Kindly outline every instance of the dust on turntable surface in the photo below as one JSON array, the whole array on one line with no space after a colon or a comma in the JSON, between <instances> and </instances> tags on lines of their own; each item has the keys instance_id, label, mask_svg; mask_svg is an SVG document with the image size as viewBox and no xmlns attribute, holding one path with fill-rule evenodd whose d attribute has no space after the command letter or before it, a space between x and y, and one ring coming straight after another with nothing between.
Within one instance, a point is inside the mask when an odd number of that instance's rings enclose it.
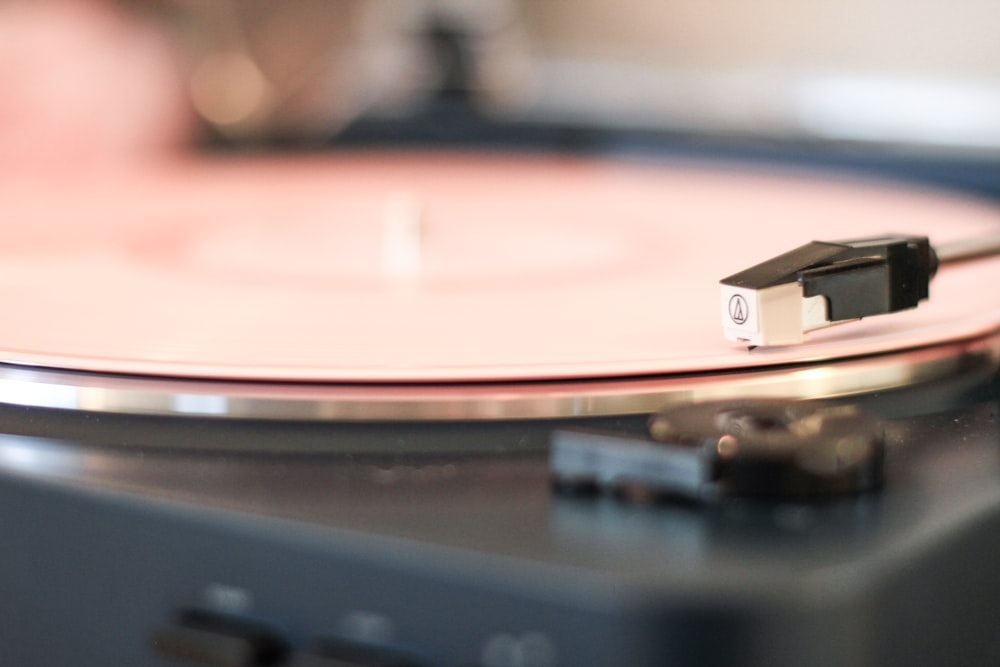
<instances>
[{"instance_id":1,"label":"dust on turntable surface","mask_svg":"<svg viewBox=\"0 0 1000 667\"><path fill-rule=\"evenodd\" d=\"M932 282L932 299L917 310L827 329L797 347L749 350L724 340L718 328L718 278L806 241L898 231L929 236L934 243L980 234L1000 224L1000 212L982 202L903 186L775 171L541 156L374 152L336 154L306 159L233 160L219 157L59 181L10 178L3 186L4 245L0 252L0 300L9 316L0 335L0 394L6 404L110 413L317 421L519 419L639 414L675 401L742 396L826 397L889 389L996 365L1000 294L983 288L991 271L989 263L949 267Z\"/></svg>"}]
</instances>

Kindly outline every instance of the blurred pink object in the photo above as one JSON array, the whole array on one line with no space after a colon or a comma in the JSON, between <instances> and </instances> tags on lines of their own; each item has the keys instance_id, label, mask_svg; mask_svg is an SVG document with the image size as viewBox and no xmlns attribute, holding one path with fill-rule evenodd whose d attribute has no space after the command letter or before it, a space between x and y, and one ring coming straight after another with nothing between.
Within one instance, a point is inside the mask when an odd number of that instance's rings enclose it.
<instances>
[{"instance_id":1,"label":"blurred pink object","mask_svg":"<svg viewBox=\"0 0 1000 667\"><path fill-rule=\"evenodd\" d=\"M23 168L72 168L90 164L139 160L176 148L187 138L191 125L183 90L183 80L170 44L154 27L105 3L68 0L0 3L0 169Z\"/></svg>"}]
</instances>

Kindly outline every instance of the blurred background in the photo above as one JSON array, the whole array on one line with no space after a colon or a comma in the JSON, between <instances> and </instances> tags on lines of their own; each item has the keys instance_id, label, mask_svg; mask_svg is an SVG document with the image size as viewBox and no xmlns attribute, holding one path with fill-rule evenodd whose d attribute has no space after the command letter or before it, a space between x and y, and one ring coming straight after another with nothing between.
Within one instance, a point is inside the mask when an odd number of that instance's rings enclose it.
<instances>
[{"instance_id":1,"label":"blurred background","mask_svg":"<svg viewBox=\"0 0 1000 667\"><path fill-rule=\"evenodd\" d=\"M992 194L1000 188L1000 40L996 38L1000 4L983 0L947 4L918 0L761 0L757 2L677 0L579 1L531 0L419 0L213 0L0 0L0 168L75 168L96 163L155 159L190 151L247 150L323 150L346 146L390 145L511 147L609 152L670 152L722 158L760 156L909 174Z\"/></svg>"}]
</instances>

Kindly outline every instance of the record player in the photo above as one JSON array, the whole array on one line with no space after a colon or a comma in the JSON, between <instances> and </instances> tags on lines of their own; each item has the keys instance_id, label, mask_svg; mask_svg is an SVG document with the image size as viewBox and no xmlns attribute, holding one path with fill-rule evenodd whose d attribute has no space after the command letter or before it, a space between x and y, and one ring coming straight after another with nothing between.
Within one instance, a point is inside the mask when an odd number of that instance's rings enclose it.
<instances>
[{"instance_id":1,"label":"record player","mask_svg":"<svg viewBox=\"0 0 1000 667\"><path fill-rule=\"evenodd\" d=\"M406 117L315 106L296 89L242 115L218 115L206 77L245 67L190 46L186 73L205 148L136 158L196 122L184 102L160 131L73 164L5 170L0 185L0 300L7 312L0 341L0 664L64 664L517 667L708 665L982 665L1000 659L994 619L1000 607L1000 437L995 380L1000 361L1000 298L994 289L997 260L944 262L962 239L990 237L1000 225L996 151L963 143L871 141L762 129L751 138L728 118L675 124L656 128L599 108L606 125L572 112L574 95L542 96L530 112L469 84L467 40L479 30L498 45L553 25L543 10L504 8L528 22L496 31L497 14L441 10L427 32L444 61L432 101L416 109L393 98ZM929 240L943 259L928 291L899 312L811 330L795 343L740 339L760 316L749 292L719 280L804 243L887 235ZM246 3L244 39L252 37L264 5ZM274 86L282 80L263 62L248 61ZM288 128L309 128L309 151Z\"/></svg>"}]
</instances>

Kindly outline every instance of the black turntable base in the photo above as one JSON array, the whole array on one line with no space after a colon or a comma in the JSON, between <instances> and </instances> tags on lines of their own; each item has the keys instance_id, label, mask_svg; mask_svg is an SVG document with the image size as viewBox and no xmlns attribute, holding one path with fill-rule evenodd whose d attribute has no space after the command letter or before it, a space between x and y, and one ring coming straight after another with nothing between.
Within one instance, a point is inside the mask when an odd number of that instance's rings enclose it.
<instances>
[{"instance_id":1,"label":"black turntable base","mask_svg":"<svg viewBox=\"0 0 1000 667\"><path fill-rule=\"evenodd\" d=\"M310 161L188 164L151 173L66 185L58 202L39 197L44 183L5 200L27 223L12 228L0 267L0 301L11 315L0 340L0 665L552 667L984 665L1000 660L995 624L1000 607L1000 430L995 376L1000 362L1000 314L989 261L940 271L928 302L914 311L832 327L795 346L751 349L725 341L719 328L718 278L792 245L829 234L882 233L887 220L906 220L908 233L947 238L990 229L1000 218L994 207L948 194L844 179L678 165L440 155L347 155ZM707 409L712 417L696 439L666 428ZM498 173L506 175L504 200L495 197Z\"/></svg>"},{"instance_id":2,"label":"black turntable base","mask_svg":"<svg viewBox=\"0 0 1000 667\"><path fill-rule=\"evenodd\" d=\"M992 563L1000 546L1000 456L994 399L965 407L888 423L886 485L881 492L823 502L729 502L714 506L629 503L613 496L552 495L544 452L356 456L192 454L113 448L81 448L80 444L22 436L2 439L3 647L5 664L43 664L576 665L979 665L996 659L995 611L1000 594L1000 575ZM277 643L286 663L253 656L264 637ZM337 650L358 644L370 652L352 662L336 662Z\"/></svg>"}]
</instances>

